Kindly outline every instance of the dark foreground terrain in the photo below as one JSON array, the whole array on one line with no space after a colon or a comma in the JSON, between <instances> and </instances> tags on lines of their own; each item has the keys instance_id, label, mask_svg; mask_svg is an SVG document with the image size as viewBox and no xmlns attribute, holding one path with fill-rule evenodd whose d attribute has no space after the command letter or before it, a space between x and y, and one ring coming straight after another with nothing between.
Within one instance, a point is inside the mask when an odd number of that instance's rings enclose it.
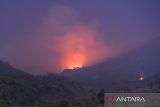
<instances>
[{"instance_id":1,"label":"dark foreground terrain","mask_svg":"<svg viewBox=\"0 0 160 107\"><path fill-rule=\"evenodd\" d=\"M97 93L93 90L89 90L89 91L86 90L76 82L73 81L65 77L54 74L50 74L43 76L34 76L12 67L8 63L0 61L0 107L96 107L100 106L101 107L103 104L104 90L101 90L101 92Z\"/></svg>"},{"instance_id":2,"label":"dark foreground terrain","mask_svg":"<svg viewBox=\"0 0 160 107\"><path fill-rule=\"evenodd\" d=\"M96 91L93 89L88 89L84 88L78 83L71 80L65 77L58 75L54 74L50 74L43 76L37 76L31 75L20 70L14 68L7 63L5 62L0 61L0 107L103 107L104 101L104 92L110 92L103 89ZM144 88L134 89L135 90L121 88L121 90L113 92L154 92L159 93L160 91L160 82L155 82L145 86Z\"/></svg>"}]
</instances>

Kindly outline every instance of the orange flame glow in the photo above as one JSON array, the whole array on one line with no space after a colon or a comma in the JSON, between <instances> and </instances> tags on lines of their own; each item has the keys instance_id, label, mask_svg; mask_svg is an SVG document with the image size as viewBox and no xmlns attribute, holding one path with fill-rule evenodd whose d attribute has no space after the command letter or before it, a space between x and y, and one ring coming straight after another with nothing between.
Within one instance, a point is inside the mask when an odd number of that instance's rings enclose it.
<instances>
[{"instance_id":1,"label":"orange flame glow","mask_svg":"<svg viewBox=\"0 0 160 107\"><path fill-rule=\"evenodd\" d=\"M87 66L93 64L98 61L102 60L106 55L106 48L102 43L102 42L97 39L96 38L97 31L93 28L84 26L79 26L74 28L70 30L72 31L66 33L65 35L57 37L55 40L56 45L57 49L56 51L61 55L60 62L61 69L67 69L65 68L71 69L79 67Z\"/></svg>"},{"instance_id":2,"label":"orange flame glow","mask_svg":"<svg viewBox=\"0 0 160 107\"><path fill-rule=\"evenodd\" d=\"M144 74L142 74L144 73L140 74L139 80L142 81L144 80Z\"/></svg>"}]
</instances>

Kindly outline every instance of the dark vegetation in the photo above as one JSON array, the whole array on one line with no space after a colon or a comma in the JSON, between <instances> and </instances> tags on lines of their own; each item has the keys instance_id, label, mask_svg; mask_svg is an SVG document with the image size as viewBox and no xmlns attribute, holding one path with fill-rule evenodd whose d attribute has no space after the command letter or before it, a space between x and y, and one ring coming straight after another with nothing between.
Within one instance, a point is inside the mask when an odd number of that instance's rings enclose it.
<instances>
[{"instance_id":1,"label":"dark vegetation","mask_svg":"<svg viewBox=\"0 0 160 107\"><path fill-rule=\"evenodd\" d=\"M54 74L50 74L43 76L39 76L31 75L20 70L14 68L7 63L5 62L0 61L0 107L10 106L13 107L13 105L20 107L22 107L20 105L37 107L55 107L59 105L63 105L59 107L66 107L66 105L72 104L73 106L69 105L72 107L77 107L76 105L88 104L89 102L85 101L87 100L82 100L83 98L87 96L87 94L85 90L77 83L65 77Z\"/></svg>"},{"instance_id":2,"label":"dark vegetation","mask_svg":"<svg viewBox=\"0 0 160 107\"><path fill-rule=\"evenodd\" d=\"M96 92L92 89L88 91L86 90L81 86L77 83L65 77L54 74L50 74L41 76L37 76L26 73L20 70L14 68L7 63L5 62L0 61L0 107L103 107L104 101L104 90L102 90L98 92Z\"/></svg>"},{"instance_id":3,"label":"dark vegetation","mask_svg":"<svg viewBox=\"0 0 160 107\"><path fill-rule=\"evenodd\" d=\"M7 63L0 61L0 107L103 107L104 101L104 96L105 90L103 89L99 91L95 91L94 89L86 90L81 86L77 83L65 77L54 74L50 74L43 76L37 76L31 75L20 70L14 68ZM136 90L132 90L126 87L127 88L122 88L121 91L126 92L160 92L159 87L160 89L160 80L156 81L150 82L149 81L145 88L138 89ZM159 79L158 73L155 78Z\"/></svg>"}]
</instances>

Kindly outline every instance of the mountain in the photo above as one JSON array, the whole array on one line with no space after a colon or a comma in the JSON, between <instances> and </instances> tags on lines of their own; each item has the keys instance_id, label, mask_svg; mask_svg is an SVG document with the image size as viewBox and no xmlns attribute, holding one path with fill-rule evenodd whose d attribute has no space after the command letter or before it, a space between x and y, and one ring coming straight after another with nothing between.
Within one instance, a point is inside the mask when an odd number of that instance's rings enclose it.
<instances>
[{"instance_id":1,"label":"mountain","mask_svg":"<svg viewBox=\"0 0 160 107\"><path fill-rule=\"evenodd\" d=\"M30 104L39 101L44 101L42 102L49 101L69 100L71 100L82 97L85 93L84 89L77 83L65 77L54 74L50 74L43 76L37 76L31 75L15 68L14 68L7 63L0 61L0 100L6 103L7 104L12 105L16 103L17 104Z\"/></svg>"},{"instance_id":2,"label":"mountain","mask_svg":"<svg viewBox=\"0 0 160 107\"><path fill-rule=\"evenodd\" d=\"M157 38L151 41L147 44L123 55L103 62L92 66L73 70L71 69L66 70L61 74L69 78L78 82L82 85L83 85L89 89L94 89L98 90L103 88L110 92L113 91L118 91L134 89L141 88L148 86L148 84L155 83L160 79L160 37L157 37ZM139 78L144 75L144 80L140 82Z\"/></svg>"}]
</instances>

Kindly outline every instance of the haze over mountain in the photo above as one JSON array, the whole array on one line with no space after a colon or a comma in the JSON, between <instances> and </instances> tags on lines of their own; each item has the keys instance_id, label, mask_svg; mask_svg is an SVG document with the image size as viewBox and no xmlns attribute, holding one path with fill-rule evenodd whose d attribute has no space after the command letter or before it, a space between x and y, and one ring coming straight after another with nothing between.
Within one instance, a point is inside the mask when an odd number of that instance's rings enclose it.
<instances>
[{"instance_id":1,"label":"haze over mountain","mask_svg":"<svg viewBox=\"0 0 160 107\"><path fill-rule=\"evenodd\" d=\"M96 64L96 65L84 68L77 69L71 70L64 70L63 75L64 75L80 83L89 88L98 89L104 88L107 90L115 90L127 88L132 88L132 89L140 87L145 87L149 83L152 81L156 81L160 79L160 36L157 36L156 38L151 41L147 44L141 47L129 52L124 55L115 58L108 61L105 61L101 63ZM139 81L139 77L142 75L140 74L144 75L144 81Z\"/></svg>"},{"instance_id":2,"label":"haze over mountain","mask_svg":"<svg viewBox=\"0 0 160 107\"><path fill-rule=\"evenodd\" d=\"M153 33L159 32L160 24L160 16L159 12L160 8L160 1L156 0L140 0L142 1L136 0L131 1L125 0L120 1L118 0L114 1L110 0L92 0L94 1L86 0L82 0L78 2L74 0L69 1L63 0L48 0L44 2L42 1L21 1L17 0L11 1L5 0L1 0L0 7L1 14L0 21L0 59L7 61L12 65L27 72L37 74L45 74L49 72L59 72L67 68L87 66L91 66L95 64L117 56L125 53L129 50L133 50L133 49L143 45L149 41L154 37Z\"/></svg>"}]
</instances>

